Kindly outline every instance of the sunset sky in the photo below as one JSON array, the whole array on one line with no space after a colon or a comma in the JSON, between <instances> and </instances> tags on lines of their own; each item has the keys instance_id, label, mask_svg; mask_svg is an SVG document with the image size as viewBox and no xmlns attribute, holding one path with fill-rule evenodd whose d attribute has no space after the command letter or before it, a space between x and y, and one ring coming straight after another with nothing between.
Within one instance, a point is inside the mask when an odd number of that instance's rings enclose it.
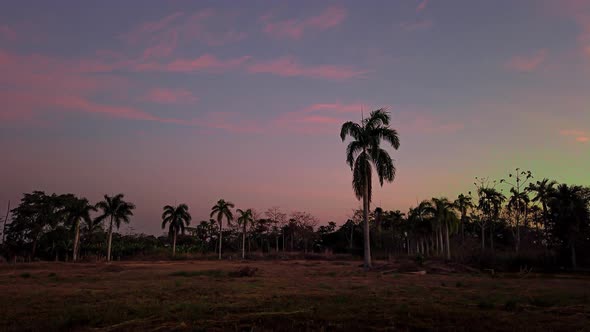
<instances>
[{"instance_id":1,"label":"sunset sky","mask_svg":"<svg viewBox=\"0 0 590 332\"><path fill-rule=\"evenodd\" d=\"M390 150L398 168L395 181L375 190L373 206L405 211L419 200L444 195L454 199L459 192L471 190L474 176L501 177L515 167L532 170L536 178L549 177L562 182L590 185L590 0L491 0L291 1L4 1L0 6L0 212L4 213L9 199L15 204L24 192L35 190L83 195L95 203L102 195L122 192L137 205L132 231L159 234L161 209L164 204L188 203L194 222L207 219L211 206L221 197L243 208L265 209L276 205L286 211L303 210L318 216L323 223L333 220L341 224L358 204L351 188L352 173L345 163L345 144L339 139L339 127L346 120L360 121L361 112L388 106L402 143L399 151Z\"/></svg>"}]
</instances>

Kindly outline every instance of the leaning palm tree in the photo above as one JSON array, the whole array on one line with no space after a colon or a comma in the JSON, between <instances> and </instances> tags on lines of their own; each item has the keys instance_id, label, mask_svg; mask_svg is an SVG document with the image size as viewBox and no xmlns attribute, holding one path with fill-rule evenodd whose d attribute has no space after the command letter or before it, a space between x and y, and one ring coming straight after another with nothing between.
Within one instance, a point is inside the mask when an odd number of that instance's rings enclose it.
<instances>
[{"instance_id":1,"label":"leaning palm tree","mask_svg":"<svg viewBox=\"0 0 590 332\"><path fill-rule=\"evenodd\" d=\"M104 195L104 200L98 203L95 207L102 210L102 214L98 216L95 222L99 223L102 222L108 218L110 219L108 231L107 258L107 261L111 261L112 237L112 230L114 224L118 230L122 222L126 223L130 223L130 218L133 214L132 210L135 209L135 205L123 200L125 194L119 194L112 196Z\"/></svg>"},{"instance_id":2,"label":"leaning palm tree","mask_svg":"<svg viewBox=\"0 0 590 332\"><path fill-rule=\"evenodd\" d=\"M352 184L354 192L357 198L363 200L364 240L364 264L365 268L371 267L370 237L369 232L370 231L368 217L372 191L372 166L375 166L379 181L382 187L384 180L391 183L394 179L396 169L388 152L381 147L381 140L385 141L394 147L394 149L398 149L400 144L398 134L395 130L389 127L390 119L390 114L383 109L379 109L371 112L369 118L362 119L360 123L351 122L351 121L344 123L341 128L340 136L343 142L348 135L353 139L347 146L347 156L346 161L353 172L353 179Z\"/></svg>"},{"instance_id":3,"label":"leaning palm tree","mask_svg":"<svg viewBox=\"0 0 590 332\"><path fill-rule=\"evenodd\" d=\"M236 212L240 214L240 215L237 220L238 224L242 227L242 259L246 258L245 257L245 253L246 235L248 225L250 225L254 223L253 213L251 209L247 209L246 211L240 210L242 209L237 209Z\"/></svg>"},{"instance_id":4,"label":"leaning palm tree","mask_svg":"<svg viewBox=\"0 0 590 332\"><path fill-rule=\"evenodd\" d=\"M79 253L80 233L80 224L82 220L87 224L91 224L92 220L90 216L91 211L96 211L96 209L92 204L91 206L86 198L80 199L72 195L72 196L67 198L64 203L64 210L66 222L71 225L74 229L73 256L73 260L74 262L78 260Z\"/></svg>"},{"instance_id":5,"label":"leaning palm tree","mask_svg":"<svg viewBox=\"0 0 590 332\"><path fill-rule=\"evenodd\" d=\"M234 204L230 202L226 202L224 199L220 199L215 206L212 207L210 217L217 215L217 221L219 224L219 259L222 260L222 240L223 218L225 217L229 225L233 219L233 215L231 209L234 208Z\"/></svg>"},{"instance_id":6,"label":"leaning palm tree","mask_svg":"<svg viewBox=\"0 0 590 332\"><path fill-rule=\"evenodd\" d=\"M176 207L169 205L164 206L163 210L162 219L162 229L164 229L168 223L169 227L169 236L173 236L173 251L172 255L175 256L176 243L177 235L180 231L184 235L185 227L189 225L192 218L188 211L189 207L185 204L181 204Z\"/></svg>"}]
</instances>

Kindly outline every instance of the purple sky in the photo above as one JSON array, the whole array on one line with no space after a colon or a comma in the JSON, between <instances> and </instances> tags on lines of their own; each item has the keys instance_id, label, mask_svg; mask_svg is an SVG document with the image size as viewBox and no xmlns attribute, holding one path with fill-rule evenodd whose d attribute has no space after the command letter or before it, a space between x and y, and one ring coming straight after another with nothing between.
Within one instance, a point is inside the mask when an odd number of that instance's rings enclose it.
<instances>
[{"instance_id":1,"label":"purple sky","mask_svg":"<svg viewBox=\"0 0 590 332\"><path fill-rule=\"evenodd\" d=\"M0 213L7 200L17 201L22 193L38 189L57 193L72 192L96 201L104 194L125 193L137 206L134 230L158 234L162 205L187 202L196 222L208 218L209 209L220 197L234 202L238 207L262 210L277 205L286 211L307 210L325 221L342 222L358 204L351 189L351 173L345 164L345 146L338 137L340 124L378 107L389 107L401 139L400 151L391 151L399 171L395 182L375 191L373 203L387 209L405 209L422 199L443 195L453 198L460 192L469 190L474 176L500 177L515 166L532 170L536 177L549 177L565 182L590 185L590 0L495 0L295 1L14 1L2 1L0 19Z\"/></svg>"}]
</instances>

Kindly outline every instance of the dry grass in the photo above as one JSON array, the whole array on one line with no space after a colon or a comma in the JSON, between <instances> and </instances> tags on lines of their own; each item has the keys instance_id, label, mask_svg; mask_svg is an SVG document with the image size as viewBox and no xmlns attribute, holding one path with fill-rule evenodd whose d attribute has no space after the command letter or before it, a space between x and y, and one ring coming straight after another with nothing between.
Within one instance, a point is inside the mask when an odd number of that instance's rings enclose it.
<instances>
[{"instance_id":1,"label":"dry grass","mask_svg":"<svg viewBox=\"0 0 590 332\"><path fill-rule=\"evenodd\" d=\"M432 275L412 275L400 273L363 272L356 262L296 261L218 262L204 261L169 262L120 262L109 264L83 264L41 263L0 266L0 331L56 331L77 330L112 331L226 330L247 331L298 330L453 330L521 330L566 331L587 329L590 324L590 278L565 276L527 275L525 279L515 275L496 276L461 274ZM247 266L258 269L251 275L242 278L237 271Z\"/></svg>"}]
</instances>

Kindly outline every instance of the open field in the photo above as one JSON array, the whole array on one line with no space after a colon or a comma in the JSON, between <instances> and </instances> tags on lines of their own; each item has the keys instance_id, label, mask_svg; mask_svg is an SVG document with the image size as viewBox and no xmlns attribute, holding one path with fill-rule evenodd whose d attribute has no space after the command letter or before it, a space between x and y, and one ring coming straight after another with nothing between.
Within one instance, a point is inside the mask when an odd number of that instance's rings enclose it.
<instances>
[{"instance_id":1,"label":"open field","mask_svg":"<svg viewBox=\"0 0 590 332\"><path fill-rule=\"evenodd\" d=\"M363 272L357 262L335 261L265 261L257 262L176 261L172 262L118 262L107 264L38 263L0 266L0 331L23 330L45 331L82 330L106 331L221 330L253 331L278 330L414 330L423 329L446 330L560 330L567 331L588 329L590 325L590 277L567 275L504 275L494 276L479 274L437 274L415 275L401 273ZM258 269L254 276L242 277L231 273L244 266Z\"/></svg>"}]
</instances>

